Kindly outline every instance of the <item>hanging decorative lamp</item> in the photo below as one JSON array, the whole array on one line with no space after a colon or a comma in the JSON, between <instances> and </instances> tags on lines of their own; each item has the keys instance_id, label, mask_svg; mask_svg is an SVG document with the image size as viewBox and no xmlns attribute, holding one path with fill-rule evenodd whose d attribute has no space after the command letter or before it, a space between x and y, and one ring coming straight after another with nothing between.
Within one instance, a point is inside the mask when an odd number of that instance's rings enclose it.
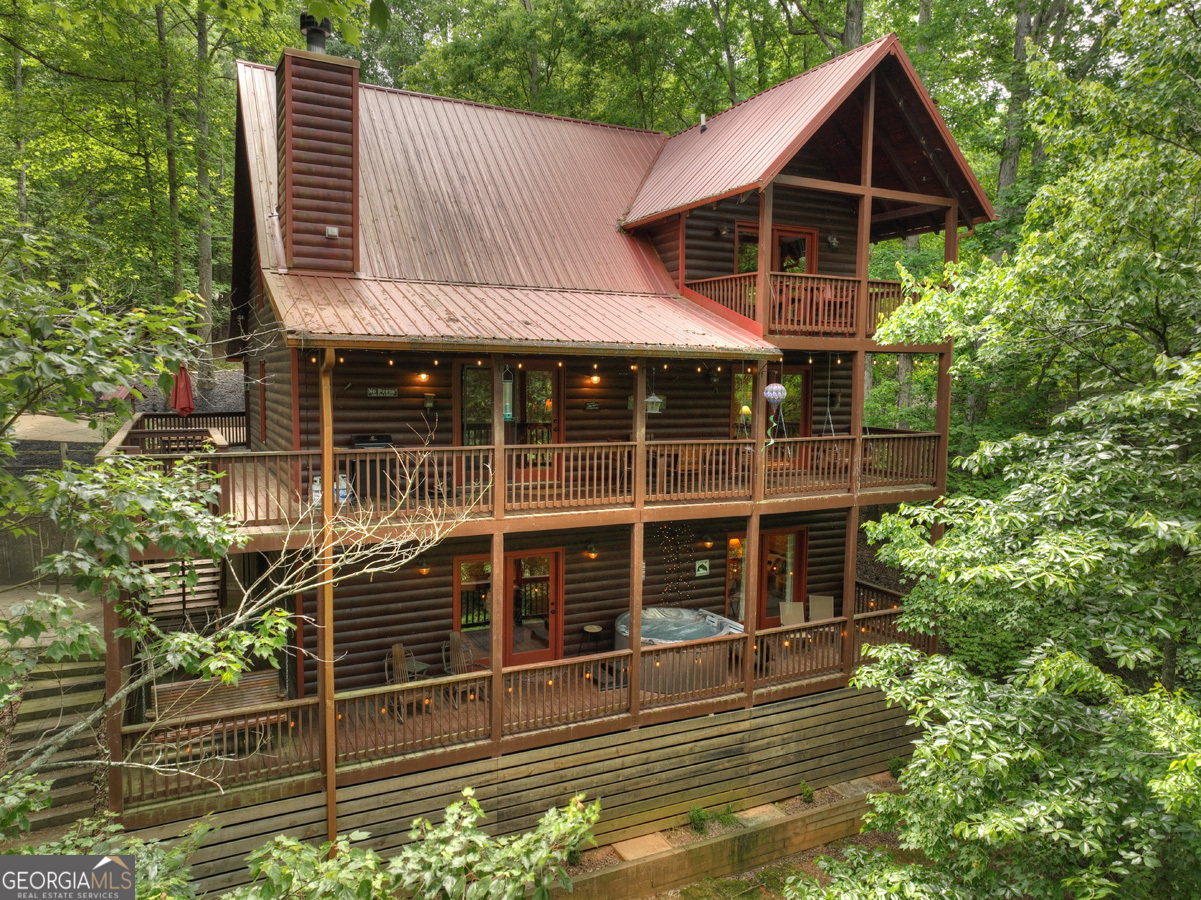
<instances>
[{"instance_id":1,"label":"hanging decorative lamp","mask_svg":"<svg viewBox=\"0 0 1201 900\"><path fill-rule=\"evenodd\" d=\"M502 371L502 387L503 417L504 421L509 422L513 421L514 374L507 364Z\"/></svg>"},{"instance_id":2,"label":"hanging decorative lamp","mask_svg":"<svg viewBox=\"0 0 1201 900\"><path fill-rule=\"evenodd\" d=\"M767 385L764 389L764 396L768 403L772 413L777 412L781 404L785 399L787 395L787 390L784 385L778 382L774 382Z\"/></svg>"},{"instance_id":3,"label":"hanging decorative lamp","mask_svg":"<svg viewBox=\"0 0 1201 900\"><path fill-rule=\"evenodd\" d=\"M646 414L658 414L661 412L663 401L654 391L654 383L655 371L653 366L650 371L651 381L651 389L650 393L645 399Z\"/></svg>"}]
</instances>

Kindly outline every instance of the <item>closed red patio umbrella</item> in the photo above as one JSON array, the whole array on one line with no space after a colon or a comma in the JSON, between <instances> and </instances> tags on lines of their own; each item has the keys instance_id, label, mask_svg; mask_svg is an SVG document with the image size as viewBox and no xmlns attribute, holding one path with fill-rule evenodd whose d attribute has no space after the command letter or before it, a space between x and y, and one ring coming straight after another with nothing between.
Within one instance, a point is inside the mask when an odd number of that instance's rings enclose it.
<instances>
[{"instance_id":1,"label":"closed red patio umbrella","mask_svg":"<svg viewBox=\"0 0 1201 900\"><path fill-rule=\"evenodd\" d=\"M181 364L172 389L170 399L170 404L180 415L185 417L191 414L195 408L192 387L189 373L185 364Z\"/></svg>"}]
</instances>

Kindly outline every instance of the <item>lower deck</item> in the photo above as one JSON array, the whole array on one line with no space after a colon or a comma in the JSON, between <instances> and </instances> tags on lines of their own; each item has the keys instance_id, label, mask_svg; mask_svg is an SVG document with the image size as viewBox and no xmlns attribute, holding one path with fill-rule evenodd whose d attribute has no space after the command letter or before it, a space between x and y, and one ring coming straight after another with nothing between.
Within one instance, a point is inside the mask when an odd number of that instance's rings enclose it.
<instances>
[{"instance_id":1,"label":"lower deck","mask_svg":"<svg viewBox=\"0 0 1201 900\"><path fill-rule=\"evenodd\" d=\"M743 518L629 528L618 526L483 538L449 538L395 572L343 572L333 591L333 704L323 707L319 699L317 597L312 591L295 597L294 640L273 669L246 676L237 690L187 682L160 682L140 709L129 709L116 752L127 763L109 794L129 814L165 801L191 804L197 810L221 808L223 789L243 788L274 792L291 779L318 780L328 772L348 784L602 734L614 734L844 688L866 645L903 641L925 648L928 639L899 631L903 595L854 578L855 518L841 509L763 517L751 540ZM222 602L234 604L238 595L228 582L270 577L271 565L287 557L257 552L232 559ZM701 631L665 637L651 631L679 622ZM323 714L333 721L329 758L322 754ZM630 632L635 603L640 613L641 645Z\"/></svg>"},{"instance_id":2,"label":"lower deck","mask_svg":"<svg viewBox=\"0 0 1201 900\"><path fill-rule=\"evenodd\" d=\"M550 806L565 804L576 792L601 801L602 815L594 833L600 845L684 823L691 807L740 810L794 796L802 779L813 789L883 770L892 756L906 756L914 734L903 709L886 706L880 693L840 688L821 693L576 740L566 736L553 744L367 780L339 779L334 804L338 832L365 831L371 836L362 844L388 856L405 843L413 817L439 817L442 810L469 784L488 816L484 829L492 834L511 834L530 829ZM287 782L288 795L243 788L229 791L212 824L219 825L192 859L200 891L219 891L249 881L244 854L282 833L305 841L326 839L326 799L312 779ZM201 813L185 803L169 802L126 814L127 826L140 838L171 837Z\"/></svg>"}]
</instances>

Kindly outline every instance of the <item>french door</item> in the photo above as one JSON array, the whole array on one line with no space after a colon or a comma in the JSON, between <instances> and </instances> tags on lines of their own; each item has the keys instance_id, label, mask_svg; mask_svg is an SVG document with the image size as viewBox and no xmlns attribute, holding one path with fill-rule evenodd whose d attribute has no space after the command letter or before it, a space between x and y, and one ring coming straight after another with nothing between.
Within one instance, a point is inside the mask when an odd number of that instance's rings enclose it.
<instances>
[{"instance_id":1,"label":"french door","mask_svg":"<svg viewBox=\"0 0 1201 900\"><path fill-rule=\"evenodd\" d=\"M506 553L505 600L505 665L520 665L554 660L562 657L563 617L561 590L563 565L563 550Z\"/></svg>"},{"instance_id":2,"label":"french door","mask_svg":"<svg viewBox=\"0 0 1201 900\"><path fill-rule=\"evenodd\" d=\"M563 644L563 607L562 596L563 550L506 552L503 585L503 665L508 666L549 661L562 657ZM492 622L490 616L491 562L488 556L475 555L455 558L455 585L454 626L472 646L475 662L487 663L491 652L490 646Z\"/></svg>"},{"instance_id":3,"label":"french door","mask_svg":"<svg viewBox=\"0 0 1201 900\"><path fill-rule=\"evenodd\" d=\"M757 627L769 628L781 625L781 603L804 603L806 598L808 543L807 528L788 529L763 531L761 535L760 574L760 586L758 604Z\"/></svg>"}]
</instances>

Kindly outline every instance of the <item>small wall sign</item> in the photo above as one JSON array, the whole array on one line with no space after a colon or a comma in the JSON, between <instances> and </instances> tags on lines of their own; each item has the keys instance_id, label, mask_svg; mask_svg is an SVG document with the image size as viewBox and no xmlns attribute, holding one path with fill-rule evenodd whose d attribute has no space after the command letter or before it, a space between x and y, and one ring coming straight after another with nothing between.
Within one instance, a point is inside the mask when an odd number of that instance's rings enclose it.
<instances>
[{"instance_id":1,"label":"small wall sign","mask_svg":"<svg viewBox=\"0 0 1201 900\"><path fill-rule=\"evenodd\" d=\"M709 560L705 559L700 560L696 560L695 567L695 571L696 577L708 576L710 571L710 565Z\"/></svg>"},{"instance_id":2,"label":"small wall sign","mask_svg":"<svg viewBox=\"0 0 1201 900\"><path fill-rule=\"evenodd\" d=\"M399 394L398 388L389 388L367 387L367 397L372 398L397 398Z\"/></svg>"},{"instance_id":3,"label":"small wall sign","mask_svg":"<svg viewBox=\"0 0 1201 900\"><path fill-rule=\"evenodd\" d=\"M599 411L600 405L598 401L587 401L584 407L586 411Z\"/></svg>"}]
</instances>

